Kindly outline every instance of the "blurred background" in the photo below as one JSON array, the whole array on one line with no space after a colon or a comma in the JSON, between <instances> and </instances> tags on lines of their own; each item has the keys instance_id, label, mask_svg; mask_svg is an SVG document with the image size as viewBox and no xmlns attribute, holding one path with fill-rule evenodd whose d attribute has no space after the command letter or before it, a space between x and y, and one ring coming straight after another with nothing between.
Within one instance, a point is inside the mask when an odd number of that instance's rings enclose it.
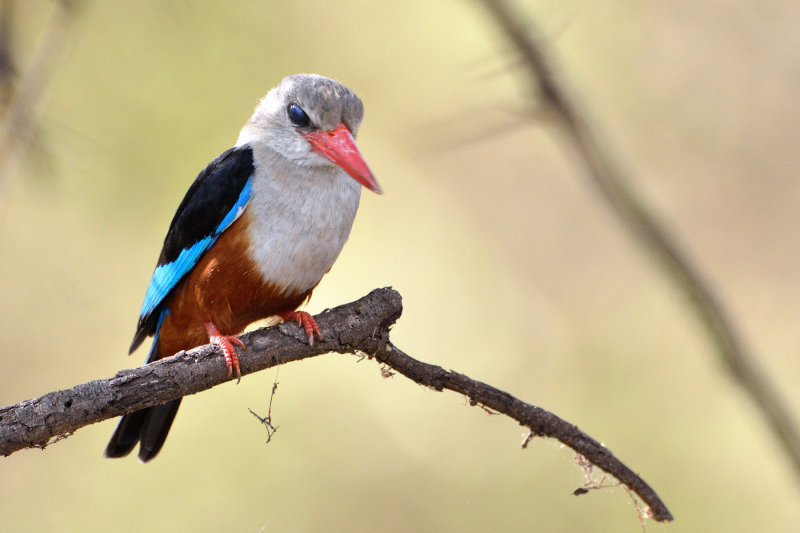
<instances>
[{"instance_id":1,"label":"blurred background","mask_svg":"<svg viewBox=\"0 0 800 533\"><path fill-rule=\"evenodd\" d=\"M339 2L185 1L75 2L69 16L56 15L52 0L3 1L3 32L20 79L32 61L46 61L38 125L26 159L6 165L0 180L0 364L0 405L10 404L139 365L147 350L126 357L143 296L173 213L195 175L231 144L259 99L286 74L312 71L338 79L358 92L367 107L358 145L387 194L365 193L349 244L306 308L313 313L356 299L376 287L391 285L403 294L405 312L393 331L393 342L419 359L463 372L556 413L600 440L658 491L677 520L669 526L648 522L648 531L797 531L800 526L798 479L747 396L728 377L686 297L626 231L586 180L584 165L546 122L531 119L529 91L515 56L480 4L471 1ZM280 429L267 446L265 432L247 408L265 415L276 370L256 374L185 400L162 454L150 464L101 457L115 420L93 425L43 451L23 450L0 460L0 514L4 531L640 531L634 504L621 487L572 497L584 479L571 451L542 438L521 451L522 427L467 406L463 397L420 388L402 377L382 378L377 364L332 354L280 368L271 416ZM794 1L596 2L520 1L520 10L541 28L563 75L605 144L635 180L631 184L685 248L719 294L748 343L796 413L800 408L800 233L800 106L800 7ZM35 53L43 38L54 42L43 58Z\"/></svg>"}]
</instances>

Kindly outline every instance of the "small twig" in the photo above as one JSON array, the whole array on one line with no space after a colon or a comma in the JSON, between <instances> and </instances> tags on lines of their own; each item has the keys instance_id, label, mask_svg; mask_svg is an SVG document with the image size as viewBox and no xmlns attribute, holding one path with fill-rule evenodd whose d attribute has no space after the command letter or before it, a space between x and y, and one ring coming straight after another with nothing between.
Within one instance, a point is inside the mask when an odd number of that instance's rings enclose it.
<instances>
[{"instance_id":1,"label":"small twig","mask_svg":"<svg viewBox=\"0 0 800 533\"><path fill-rule=\"evenodd\" d=\"M627 185L631 180L621 169L608 150L603 147L583 114L557 75L536 28L531 23L523 24L520 15L513 12L508 3L502 0L482 0L485 6L505 35L522 56L535 98L551 109L569 143L574 147L589 170L588 175L628 230L655 255L656 259L672 277L676 284L689 295L696 311L716 347L722 363L750 396L793 464L796 477L800 481L800 431L784 400L744 342L720 299L692 261L664 227Z\"/></svg>"},{"instance_id":2,"label":"small twig","mask_svg":"<svg viewBox=\"0 0 800 533\"><path fill-rule=\"evenodd\" d=\"M521 449L527 449L528 446L535 436L535 434L534 433L529 431L524 437L523 440L520 445Z\"/></svg>"},{"instance_id":3,"label":"small twig","mask_svg":"<svg viewBox=\"0 0 800 533\"><path fill-rule=\"evenodd\" d=\"M279 427L272 424L272 405L279 383L277 379L280 367L277 367L275 379L272 386L268 406L268 411L266 417L261 417L251 409L248 408L249 412L260 421L261 424L265 426L267 433L267 438L266 443L270 443L278 428Z\"/></svg>"}]
</instances>

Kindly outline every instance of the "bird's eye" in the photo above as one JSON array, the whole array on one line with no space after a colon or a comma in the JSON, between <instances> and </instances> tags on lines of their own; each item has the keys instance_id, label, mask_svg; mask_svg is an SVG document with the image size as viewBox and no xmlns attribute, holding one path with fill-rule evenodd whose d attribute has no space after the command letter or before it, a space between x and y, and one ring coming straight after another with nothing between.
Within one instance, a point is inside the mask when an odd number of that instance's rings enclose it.
<instances>
[{"instance_id":1,"label":"bird's eye","mask_svg":"<svg viewBox=\"0 0 800 533\"><path fill-rule=\"evenodd\" d=\"M295 124L299 126L307 126L310 124L310 120L307 114L297 104L291 103L288 108L288 116L291 121Z\"/></svg>"}]
</instances>

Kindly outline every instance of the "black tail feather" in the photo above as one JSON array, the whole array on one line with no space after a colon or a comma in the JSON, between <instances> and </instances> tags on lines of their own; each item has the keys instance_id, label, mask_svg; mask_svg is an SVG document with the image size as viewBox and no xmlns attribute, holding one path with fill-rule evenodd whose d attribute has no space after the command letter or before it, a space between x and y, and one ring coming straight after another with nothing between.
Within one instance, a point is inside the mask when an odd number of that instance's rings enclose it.
<instances>
[{"instance_id":1,"label":"black tail feather","mask_svg":"<svg viewBox=\"0 0 800 533\"><path fill-rule=\"evenodd\" d=\"M158 454L164 443L177 412L181 402L180 398L155 407L149 408L146 413L140 434L140 447L138 455L139 460L144 463L152 459Z\"/></svg>"},{"instance_id":2,"label":"black tail feather","mask_svg":"<svg viewBox=\"0 0 800 533\"><path fill-rule=\"evenodd\" d=\"M117 458L126 456L134 447L138 441L143 421L147 410L142 410L123 416L120 420L104 452L105 457L112 458Z\"/></svg>"},{"instance_id":3,"label":"black tail feather","mask_svg":"<svg viewBox=\"0 0 800 533\"><path fill-rule=\"evenodd\" d=\"M162 447L180 405L181 399L177 399L161 405L138 411L122 417L106 448L104 455L110 458L116 458L123 457L129 454L139 441L140 447L138 455L139 460L144 463L154 458Z\"/></svg>"}]
</instances>

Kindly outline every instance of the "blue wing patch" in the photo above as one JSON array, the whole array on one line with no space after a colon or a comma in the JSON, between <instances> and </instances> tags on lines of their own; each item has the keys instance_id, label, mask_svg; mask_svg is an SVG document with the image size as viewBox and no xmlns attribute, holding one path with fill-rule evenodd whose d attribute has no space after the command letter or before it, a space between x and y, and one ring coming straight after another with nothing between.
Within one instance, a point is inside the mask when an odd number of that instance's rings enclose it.
<instances>
[{"instance_id":1,"label":"blue wing patch","mask_svg":"<svg viewBox=\"0 0 800 533\"><path fill-rule=\"evenodd\" d=\"M153 341L146 360L146 364L150 363L158 359L158 341L160 329L164 319L169 313L169 309L164 308L161 312L158 319L155 330Z\"/></svg>"},{"instance_id":2,"label":"blue wing patch","mask_svg":"<svg viewBox=\"0 0 800 533\"><path fill-rule=\"evenodd\" d=\"M170 262L160 265L155 269L146 293L139 317L144 317L152 313L172 290L197 263L202 256L216 241L220 235L241 216L250 197L252 189L252 177L245 184L236 202L215 229L212 234L181 250L177 258ZM161 319L158 324L160 327Z\"/></svg>"},{"instance_id":3,"label":"blue wing patch","mask_svg":"<svg viewBox=\"0 0 800 533\"><path fill-rule=\"evenodd\" d=\"M191 269L197 262L204 252L208 250L216 239L216 235L208 237L181 251L177 259L172 262L158 266L154 272L146 293L140 315L145 316L152 312L164 298Z\"/></svg>"}]
</instances>

